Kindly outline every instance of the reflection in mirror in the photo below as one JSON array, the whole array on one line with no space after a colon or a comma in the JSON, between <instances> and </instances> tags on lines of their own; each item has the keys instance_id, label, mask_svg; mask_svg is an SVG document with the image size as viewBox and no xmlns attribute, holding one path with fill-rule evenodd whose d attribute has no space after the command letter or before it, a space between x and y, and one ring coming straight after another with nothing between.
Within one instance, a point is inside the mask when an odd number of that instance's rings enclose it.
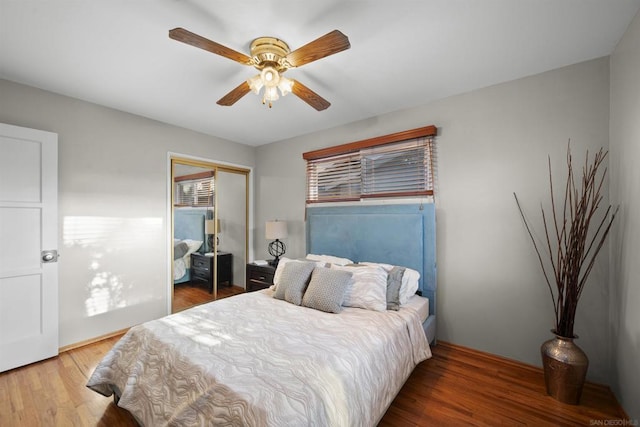
<instances>
[{"instance_id":1,"label":"reflection in mirror","mask_svg":"<svg viewBox=\"0 0 640 427\"><path fill-rule=\"evenodd\" d=\"M240 293L245 292L244 275L248 232L247 225L247 195L248 171L228 171L218 165L182 159L172 159L172 179L173 263L172 267L173 287L172 312L180 311L190 307Z\"/></svg>"}]
</instances>

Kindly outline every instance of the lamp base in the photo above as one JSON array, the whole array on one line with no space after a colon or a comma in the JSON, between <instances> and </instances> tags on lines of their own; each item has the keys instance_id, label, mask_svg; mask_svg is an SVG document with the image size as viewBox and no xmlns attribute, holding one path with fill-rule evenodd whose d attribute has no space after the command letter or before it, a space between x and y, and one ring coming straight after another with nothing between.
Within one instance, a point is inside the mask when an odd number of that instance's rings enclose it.
<instances>
[{"instance_id":1,"label":"lamp base","mask_svg":"<svg viewBox=\"0 0 640 427\"><path fill-rule=\"evenodd\" d=\"M272 260L273 264L269 263L272 265L277 266L280 256L284 255L285 251L286 251L286 247L284 243L278 239L268 244L268 251L270 255L274 256L274 259Z\"/></svg>"},{"instance_id":2,"label":"lamp base","mask_svg":"<svg viewBox=\"0 0 640 427\"><path fill-rule=\"evenodd\" d=\"M214 250L213 236L215 236L211 234L207 236L207 244L210 252ZM219 238L216 234L215 238L216 242L216 247L219 246Z\"/></svg>"},{"instance_id":3,"label":"lamp base","mask_svg":"<svg viewBox=\"0 0 640 427\"><path fill-rule=\"evenodd\" d=\"M269 260L267 260L267 262L270 266L274 267L278 267L277 266L279 262L279 257L276 257L276 258Z\"/></svg>"}]
</instances>

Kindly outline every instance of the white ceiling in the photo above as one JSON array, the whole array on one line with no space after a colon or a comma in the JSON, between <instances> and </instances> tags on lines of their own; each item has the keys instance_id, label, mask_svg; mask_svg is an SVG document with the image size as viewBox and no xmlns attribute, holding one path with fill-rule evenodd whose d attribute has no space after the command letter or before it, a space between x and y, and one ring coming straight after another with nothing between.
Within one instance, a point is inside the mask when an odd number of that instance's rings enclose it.
<instances>
[{"instance_id":1,"label":"white ceiling","mask_svg":"<svg viewBox=\"0 0 640 427\"><path fill-rule=\"evenodd\" d=\"M610 54L640 7L640 0L358 0L242 0L0 0L0 77L246 144L256 146L427 103L433 100ZM168 38L168 29L182 27L248 55L250 41L259 36L273 36L285 40L293 50L337 28L350 38L351 49L287 72L287 77L299 80L333 104L326 111L318 112L292 94L280 99L269 109L260 103L260 98L251 92L231 107L217 106L216 101L247 78L257 73L254 69Z\"/></svg>"}]
</instances>

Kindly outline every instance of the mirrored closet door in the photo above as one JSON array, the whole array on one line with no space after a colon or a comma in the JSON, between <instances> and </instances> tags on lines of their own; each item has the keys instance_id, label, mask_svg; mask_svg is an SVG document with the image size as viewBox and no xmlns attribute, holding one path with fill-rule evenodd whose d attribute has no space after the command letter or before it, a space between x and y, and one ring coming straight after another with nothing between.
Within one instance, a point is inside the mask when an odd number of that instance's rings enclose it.
<instances>
[{"instance_id":1,"label":"mirrored closet door","mask_svg":"<svg viewBox=\"0 0 640 427\"><path fill-rule=\"evenodd\" d=\"M172 254L172 312L177 312L193 306L245 292L245 268L248 250L248 192L249 170L180 158L172 158L171 164L173 245Z\"/></svg>"}]
</instances>

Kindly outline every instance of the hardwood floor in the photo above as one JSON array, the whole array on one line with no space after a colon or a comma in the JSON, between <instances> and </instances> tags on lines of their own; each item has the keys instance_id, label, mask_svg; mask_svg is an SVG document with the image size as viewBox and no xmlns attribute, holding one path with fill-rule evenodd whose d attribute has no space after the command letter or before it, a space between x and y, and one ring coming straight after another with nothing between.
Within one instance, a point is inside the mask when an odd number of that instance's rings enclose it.
<instances>
[{"instance_id":1,"label":"hardwood floor","mask_svg":"<svg viewBox=\"0 0 640 427\"><path fill-rule=\"evenodd\" d=\"M115 406L110 398L99 395L85 387L86 381L99 361L120 337L115 337L62 353L57 357L6 372L0 373L0 426L22 427L39 426L135 426L138 425L129 413Z\"/></svg>"},{"instance_id":2,"label":"hardwood floor","mask_svg":"<svg viewBox=\"0 0 640 427\"><path fill-rule=\"evenodd\" d=\"M174 293L172 305L174 313L197 305L215 300L214 296L207 291L202 285L193 285L188 282L174 285ZM221 285L218 288L217 295L218 299L223 298L245 292L244 288L235 285L231 286Z\"/></svg>"},{"instance_id":3,"label":"hardwood floor","mask_svg":"<svg viewBox=\"0 0 640 427\"><path fill-rule=\"evenodd\" d=\"M611 424L611 420L626 420L625 415L607 386L588 384L585 388L580 406L561 404L545 394L542 374L539 369L483 353L443 343L432 348L434 357L422 363L416 368L382 420L379 426L465 426L470 425L487 426L506 425L553 426L596 425L636 425L632 424ZM114 405L111 398L104 397L86 388L85 384L98 362L120 337L114 337L62 353L60 356L0 374L0 426L137 426L136 422L128 412Z\"/></svg>"},{"instance_id":4,"label":"hardwood floor","mask_svg":"<svg viewBox=\"0 0 640 427\"><path fill-rule=\"evenodd\" d=\"M542 370L538 368L489 354L442 342L432 349L434 357L418 365L396 398L379 425L384 426L431 426L435 425L460 426L476 425L483 426L560 426L623 425L619 424L606 424L604 420L623 420L628 418L608 387L589 383L584 387L580 405L569 405L558 402L546 394Z\"/></svg>"}]
</instances>

